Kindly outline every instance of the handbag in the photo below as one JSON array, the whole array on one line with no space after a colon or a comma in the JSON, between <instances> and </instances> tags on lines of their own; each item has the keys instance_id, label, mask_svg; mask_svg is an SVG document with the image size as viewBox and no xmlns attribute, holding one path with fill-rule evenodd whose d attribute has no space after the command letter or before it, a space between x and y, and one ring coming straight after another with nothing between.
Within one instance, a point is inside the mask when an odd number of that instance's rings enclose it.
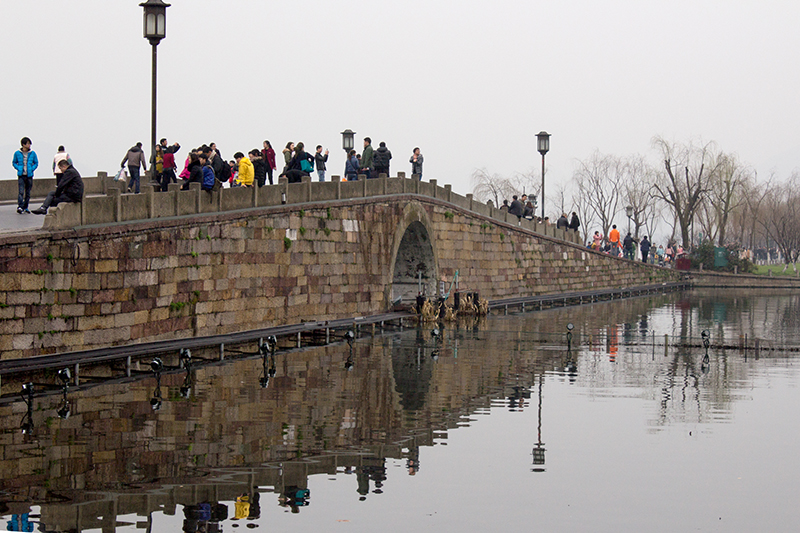
<instances>
[{"instance_id":1,"label":"handbag","mask_svg":"<svg viewBox=\"0 0 800 533\"><path fill-rule=\"evenodd\" d=\"M127 180L127 171L125 167L121 167L119 171L116 174L114 178L115 181L122 181L126 182Z\"/></svg>"},{"instance_id":2,"label":"handbag","mask_svg":"<svg viewBox=\"0 0 800 533\"><path fill-rule=\"evenodd\" d=\"M305 159L301 160L301 170L310 174L313 170L313 165L309 160Z\"/></svg>"}]
</instances>

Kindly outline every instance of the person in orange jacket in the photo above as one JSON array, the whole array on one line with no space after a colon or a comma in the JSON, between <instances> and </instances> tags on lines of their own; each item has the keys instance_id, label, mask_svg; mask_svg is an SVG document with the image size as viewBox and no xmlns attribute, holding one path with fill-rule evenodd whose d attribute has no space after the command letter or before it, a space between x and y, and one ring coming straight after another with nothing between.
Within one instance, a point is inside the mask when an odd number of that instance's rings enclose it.
<instances>
[{"instance_id":1,"label":"person in orange jacket","mask_svg":"<svg viewBox=\"0 0 800 533\"><path fill-rule=\"evenodd\" d=\"M619 255L620 241L620 234L618 230L616 225L612 225L612 229L609 233L608 240L611 245L612 249L612 255Z\"/></svg>"}]
</instances>

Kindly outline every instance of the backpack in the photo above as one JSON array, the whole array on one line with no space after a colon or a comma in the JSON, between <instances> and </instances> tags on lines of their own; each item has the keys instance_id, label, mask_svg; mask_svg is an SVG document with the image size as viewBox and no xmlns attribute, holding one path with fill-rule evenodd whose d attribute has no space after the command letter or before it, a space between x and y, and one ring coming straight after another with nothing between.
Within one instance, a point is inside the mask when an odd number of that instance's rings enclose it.
<instances>
[{"instance_id":1,"label":"backpack","mask_svg":"<svg viewBox=\"0 0 800 533\"><path fill-rule=\"evenodd\" d=\"M203 175L203 179L201 187L203 190L210 191L214 189L216 178L213 170L210 166L206 165L202 168Z\"/></svg>"}]
</instances>

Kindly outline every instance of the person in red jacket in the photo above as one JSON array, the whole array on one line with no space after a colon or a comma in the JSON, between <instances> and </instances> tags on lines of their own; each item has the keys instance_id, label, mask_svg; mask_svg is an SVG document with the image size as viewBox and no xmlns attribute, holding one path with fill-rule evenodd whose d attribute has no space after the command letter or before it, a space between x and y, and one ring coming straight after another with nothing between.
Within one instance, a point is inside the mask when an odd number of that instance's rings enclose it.
<instances>
[{"instance_id":1,"label":"person in red jacket","mask_svg":"<svg viewBox=\"0 0 800 533\"><path fill-rule=\"evenodd\" d=\"M275 152L268 140L263 141L263 148L261 152L263 158L266 163L267 169L267 175L270 185L274 184L273 183L273 171L276 170Z\"/></svg>"}]
</instances>

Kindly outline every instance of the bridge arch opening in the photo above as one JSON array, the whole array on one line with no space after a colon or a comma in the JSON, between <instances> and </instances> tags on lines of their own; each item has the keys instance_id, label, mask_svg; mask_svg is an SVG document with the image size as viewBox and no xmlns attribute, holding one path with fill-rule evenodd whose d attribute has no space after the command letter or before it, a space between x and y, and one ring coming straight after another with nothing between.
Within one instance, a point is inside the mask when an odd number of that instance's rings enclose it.
<instances>
[{"instance_id":1,"label":"bridge arch opening","mask_svg":"<svg viewBox=\"0 0 800 533\"><path fill-rule=\"evenodd\" d=\"M437 275L436 260L431 236L423 223L419 221L413 221L406 227L395 256L392 284L392 302L400 298L405 302L413 301L420 292L430 295L435 294Z\"/></svg>"}]
</instances>

